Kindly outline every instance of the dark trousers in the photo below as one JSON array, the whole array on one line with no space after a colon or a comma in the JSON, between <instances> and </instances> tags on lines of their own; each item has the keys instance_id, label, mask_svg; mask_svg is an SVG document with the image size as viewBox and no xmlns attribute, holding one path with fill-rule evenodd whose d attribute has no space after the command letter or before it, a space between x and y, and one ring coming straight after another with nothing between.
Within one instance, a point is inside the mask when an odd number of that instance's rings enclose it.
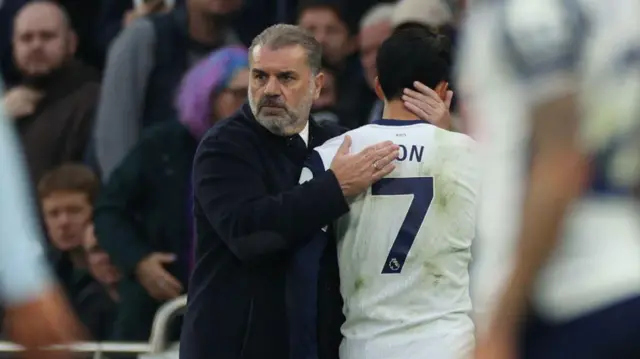
<instances>
[{"instance_id":1,"label":"dark trousers","mask_svg":"<svg viewBox=\"0 0 640 359\"><path fill-rule=\"evenodd\" d=\"M564 323L551 323L534 314L529 317L525 325L521 345L521 359L567 359L571 358L590 359L635 359L640 358L640 297L635 297L604 308Z\"/></svg>"}]
</instances>

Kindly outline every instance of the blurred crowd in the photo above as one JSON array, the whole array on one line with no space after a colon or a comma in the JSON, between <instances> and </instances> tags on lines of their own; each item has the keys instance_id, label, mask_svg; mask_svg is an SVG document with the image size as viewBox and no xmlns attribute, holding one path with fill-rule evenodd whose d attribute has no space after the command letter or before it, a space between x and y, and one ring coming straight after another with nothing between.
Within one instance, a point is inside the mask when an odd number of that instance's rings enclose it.
<instances>
[{"instance_id":1,"label":"blurred crowd","mask_svg":"<svg viewBox=\"0 0 640 359\"><path fill-rule=\"evenodd\" d=\"M191 163L199 140L212 125L236 111L245 102L250 78L247 48L254 36L272 23L295 23L310 31L323 46L326 83L311 112L317 121L331 121L352 129L380 118L383 109L372 88L376 74L375 59L378 46L398 27L419 26L427 28L440 43L442 56L451 62L457 20L451 16L451 1L439 0L360 1L318 0L60 0L54 1L0 0L0 59L4 85L3 104L21 140L32 183L51 250L50 260L75 310L95 340L147 341L153 318L160 305L185 293L192 264L194 230L192 218Z\"/></svg>"}]
</instances>

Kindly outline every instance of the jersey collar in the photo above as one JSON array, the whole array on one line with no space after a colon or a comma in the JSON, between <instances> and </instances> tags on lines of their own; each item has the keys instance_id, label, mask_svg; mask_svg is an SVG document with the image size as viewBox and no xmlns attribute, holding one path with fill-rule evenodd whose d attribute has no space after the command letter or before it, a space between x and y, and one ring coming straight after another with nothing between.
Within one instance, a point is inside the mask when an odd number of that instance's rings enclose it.
<instances>
[{"instance_id":1,"label":"jersey collar","mask_svg":"<svg viewBox=\"0 0 640 359\"><path fill-rule=\"evenodd\" d=\"M373 124L385 126L407 126L419 124L431 124L427 121L421 120L420 119L414 120L405 120L383 119L379 119L371 122L371 124Z\"/></svg>"}]
</instances>

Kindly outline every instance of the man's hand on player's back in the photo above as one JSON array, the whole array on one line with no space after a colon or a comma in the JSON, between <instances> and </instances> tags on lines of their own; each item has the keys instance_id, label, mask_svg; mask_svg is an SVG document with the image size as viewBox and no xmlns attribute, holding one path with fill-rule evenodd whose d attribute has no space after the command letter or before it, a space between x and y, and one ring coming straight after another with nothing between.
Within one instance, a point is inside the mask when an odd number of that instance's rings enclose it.
<instances>
[{"instance_id":1,"label":"man's hand on player's back","mask_svg":"<svg viewBox=\"0 0 640 359\"><path fill-rule=\"evenodd\" d=\"M356 154L350 154L351 138L347 135L337 152L331 164L331 169L334 173L341 187L345 197L350 197L358 194L366 190L372 184L393 171L396 166L392 163L398 156L398 146L389 141L382 142L368 147Z\"/></svg>"}]
</instances>

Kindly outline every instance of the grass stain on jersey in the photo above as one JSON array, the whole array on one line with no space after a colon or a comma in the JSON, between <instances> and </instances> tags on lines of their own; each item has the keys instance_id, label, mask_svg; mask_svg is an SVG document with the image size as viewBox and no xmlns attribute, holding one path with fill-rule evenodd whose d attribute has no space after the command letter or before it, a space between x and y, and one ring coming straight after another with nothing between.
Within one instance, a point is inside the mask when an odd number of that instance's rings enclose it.
<instances>
[{"instance_id":1,"label":"grass stain on jersey","mask_svg":"<svg viewBox=\"0 0 640 359\"><path fill-rule=\"evenodd\" d=\"M432 283L434 287L436 287L440 284L442 279L444 276L441 270L440 271L440 266L430 260L428 260L423 262L423 266L428 275L433 278L433 279Z\"/></svg>"},{"instance_id":2,"label":"grass stain on jersey","mask_svg":"<svg viewBox=\"0 0 640 359\"><path fill-rule=\"evenodd\" d=\"M365 282L363 278L361 277L359 277L355 280L354 285L354 294L356 293L364 287Z\"/></svg>"}]
</instances>

